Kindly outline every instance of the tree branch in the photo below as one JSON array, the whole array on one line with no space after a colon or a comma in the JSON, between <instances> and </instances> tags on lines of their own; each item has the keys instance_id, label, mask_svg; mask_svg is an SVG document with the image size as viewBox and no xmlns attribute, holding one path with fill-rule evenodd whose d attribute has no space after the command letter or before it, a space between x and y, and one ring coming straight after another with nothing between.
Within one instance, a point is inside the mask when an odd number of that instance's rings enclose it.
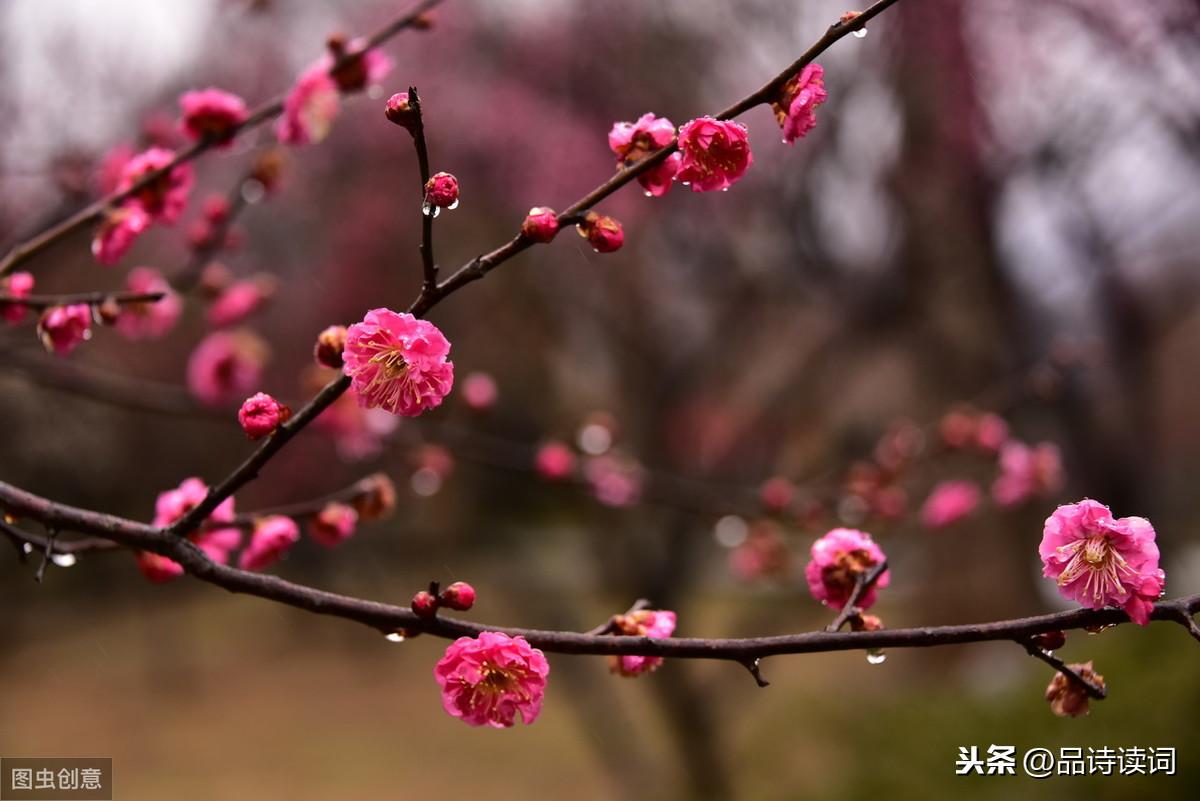
<instances>
[{"instance_id":1,"label":"tree branch","mask_svg":"<svg viewBox=\"0 0 1200 801\"><path fill-rule=\"evenodd\" d=\"M42 310L57 306L81 304L96 306L109 302L120 304L152 303L163 299L165 292L146 292L138 293L122 291L105 292L95 291L91 292L33 295L19 297L0 292L0 306L9 305L20 305L31 309Z\"/></svg>"},{"instance_id":2,"label":"tree branch","mask_svg":"<svg viewBox=\"0 0 1200 801\"><path fill-rule=\"evenodd\" d=\"M433 253L433 225L434 217L432 210L428 210L425 202L426 186L431 177L431 173L421 105L418 93L415 87L409 87L408 98L414 117L412 136L418 160L420 184L420 193L422 201L422 241L420 248L423 265L423 277L422 294L436 291L438 272Z\"/></svg>"},{"instance_id":3,"label":"tree branch","mask_svg":"<svg viewBox=\"0 0 1200 801\"><path fill-rule=\"evenodd\" d=\"M1022 645L1031 656L1041 660L1083 687L1089 696L1097 700L1104 700L1107 695L1106 688L1084 677L1056 656L1036 645L1030 638L1016 639L1018 644Z\"/></svg>"},{"instance_id":4,"label":"tree branch","mask_svg":"<svg viewBox=\"0 0 1200 801\"><path fill-rule=\"evenodd\" d=\"M860 573L857 578L855 586L839 614L825 629L829 632L837 632L850 620L861 615L863 610L857 606L861 598L873 587L880 577L887 569L887 561L884 560L865 573Z\"/></svg>"}]
</instances>

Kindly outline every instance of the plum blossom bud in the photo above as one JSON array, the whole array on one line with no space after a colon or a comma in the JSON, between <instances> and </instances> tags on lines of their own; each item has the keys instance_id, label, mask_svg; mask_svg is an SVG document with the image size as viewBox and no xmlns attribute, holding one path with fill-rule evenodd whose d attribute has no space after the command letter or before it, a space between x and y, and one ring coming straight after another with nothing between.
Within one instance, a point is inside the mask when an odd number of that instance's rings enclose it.
<instances>
[{"instance_id":1,"label":"plum blossom bud","mask_svg":"<svg viewBox=\"0 0 1200 801\"><path fill-rule=\"evenodd\" d=\"M428 591L422 590L414 595L410 604L413 612L419 617L427 619L431 619L435 616L439 606L438 598Z\"/></svg>"},{"instance_id":2,"label":"plum blossom bud","mask_svg":"<svg viewBox=\"0 0 1200 801\"><path fill-rule=\"evenodd\" d=\"M453 583L440 593L440 604L457 611L467 611L473 607L476 596L476 592L472 585L462 581Z\"/></svg>"},{"instance_id":3,"label":"plum blossom bud","mask_svg":"<svg viewBox=\"0 0 1200 801\"><path fill-rule=\"evenodd\" d=\"M556 440L544 442L539 448L535 458L535 468L538 474L544 479L554 481L564 480L573 474L576 464L576 457L573 451L563 442Z\"/></svg>"},{"instance_id":4,"label":"plum blossom bud","mask_svg":"<svg viewBox=\"0 0 1200 801\"><path fill-rule=\"evenodd\" d=\"M780 476L775 476L764 482L759 491L760 500L766 510L770 512L777 513L784 511L791 503L795 493L795 486L787 478Z\"/></svg>"},{"instance_id":5,"label":"plum blossom bud","mask_svg":"<svg viewBox=\"0 0 1200 801\"><path fill-rule=\"evenodd\" d=\"M1089 714L1089 695L1085 686L1073 678L1059 672L1054 677L1046 689L1045 698L1050 704L1052 712L1058 717L1077 717ZM1085 663L1067 665L1070 669L1102 690L1106 688L1104 677L1093 670L1093 663L1090 661Z\"/></svg>"},{"instance_id":6,"label":"plum blossom bud","mask_svg":"<svg viewBox=\"0 0 1200 801\"><path fill-rule=\"evenodd\" d=\"M278 562L295 543L299 541L300 536L299 527L292 518L281 515L270 515L259 521L256 525L249 544L239 557L239 567L245 570L261 570Z\"/></svg>"},{"instance_id":7,"label":"plum blossom bud","mask_svg":"<svg viewBox=\"0 0 1200 801\"><path fill-rule=\"evenodd\" d=\"M345 326L330 326L319 334L314 347L314 357L316 364L333 369L341 369L343 365L343 353L346 342L347 330Z\"/></svg>"},{"instance_id":8,"label":"plum blossom bud","mask_svg":"<svg viewBox=\"0 0 1200 801\"><path fill-rule=\"evenodd\" d=\"M530 210L521 227L521 234L529 240L540 243L547 243L553 240L559 229L559 224L557 216L553 210L547 207L535 207Z\"/></svg>"},{"instance_id":9,"label":"plum blossom bud","mask_svg":"<svg viewBox=\"0 0 1200 801\"><path fill-rule=\"evenodd\" d=\"M121 313L121 304L115 299L111 297L106 297L94 310L94 317L100 325L109 326L114 325Z\"/></svg>"},{"instance_id":10,"label":"plum blossom bud","mask_svg":"<svg viewBox=\"0 0 1200 801\"><path fill-rule=\"evenodd\" d=\"M445 172L437 172L425 183L425 202L435 207L444 208L452 208L456 206L459 198L459 184L455 176Z\"/></svg>"},{"instance_id":11,"label":"plum blossom bud","mask_svg":"<svg viewBox=\"0 0 1200 801\"><path fill-rule=\"evenodd\" d=\"M68 355L82 342L91 337L91 308L85 304L73 305L52 307L43 312L38 324L38 333L47 350L58 355Z\"/></svg>"},{"instance_id":12,"label":"plum blossom bud","mask_svg":"<svg viewBox=\"0 0 1200 801\"><path fill-rule=\"evenodd\" d=\"M879 616L868 614L861 614L851 618L851 626L853 631L876 631L885 629L883 621Z\"/></svg>"},{"instance_id":13,"label":"plum blossom bud","mask_svg":"<svg viewBox=\"0 0 1200 801\"><path fill-rule=\"evenodd\" d=\"M136 240L151 225L151 217L140 205L130 204L119 208L109 210L99 225L93 239L91 248L94 258L103 265L113 265L120 261Z\"/></svg>"},{"instance_id":14,"label":"plum blossom bud","mask_svg":"<svg viewBox=\"0 0 1200 801\"><path fill-rule=\"evenodd\" d=\"M205 90L185 92L179 99L182 115L181 126L184 133L193 140L215 142L219 148L230 148L237 129L246 121L248 114L246 103L238 96L213 87Z\"/></svg>"},{"instance_id":15,"label":"plum blossom bud","mask_svg":"<svg viewBox=\"0 0 1200 801\"><path fill-rule=\"evenodd\" d=\"M357 485L361 493L356 499L351 502L357 512L361 521L367 522L384 519L392 514L396 505L396 490L393 482L386 474L376 473L361 480Z\"/></svg>"},{"instance_id":16,"label":"plum blossom bud","mask_svg":"<svg viewBox=\"0 0 1200 801\"><path fill-rule=\"evenodd\" d=\"M391 96L385 106L385 115L388 120L404 128L411 134L415 135L420 116L410 103L408 92L399 92Z\"/></svg>"},{"instance_id":17,"label":"plum blossom bud","mask_svg":"<svg viewBox=\"0 0 1200 801\"><path fill-rule=\"evenodd\" d=\"M290 409L266 393L259 392L244 401L238 413L239 423L249 439L256 440L273 434L281 424L290 417Z\"/></svg>"},{"instance_id":18,"label":"plum blossom bud","mask_svg":"<svg viewBox=\"0 0 1200 801\"><path fill-rule=\"evenodd\" d=\"M475 411L486 411L495 405L498 397L498 391L496 383L492 376L484 372L471 372L464 378L462 388L463 398L468 407Z\"/></svg>"},{"instance_id":19,"label":"plum blossom bud","mask_svg":"<svg viewBox=\"0 0 1200 801\"><path fill-rule=\"evenodd\" d=\"M577 225L577 230L592 246L598 253L609 253L620 249L623 244L624 238L622 224L614 218L592 212L588 212L583 221Z\"/></svg>"},{"instance_id":20,"label":"plum blossom bud","mask_svg":"<svg viewBox=\"0 0 1200 801\"><path fill-rule=\"evenodd\" d=\"M334 547L352 536L355 532L358 519L358 514L354 508L346 504L334 501L326 504L311 520L309 524L309 531L312 538L320 544L326 547Z\"/></svg>"},{"instance_id":21,"label":"plum blossom bud","mask_svg":"<svg viewBox=\"0 0 1200 801\"><path fill-rule=\"evenodd\" d=\"M0 291L12 298L22 298L27 297L31 294L34 287L34 277L29 272L16 272L6 278L0 278ZM26 315L27 307L20 303L6 301L0 303L0 318L10 324L16 324L22 321Z\"/></svg>"}]
</instances>

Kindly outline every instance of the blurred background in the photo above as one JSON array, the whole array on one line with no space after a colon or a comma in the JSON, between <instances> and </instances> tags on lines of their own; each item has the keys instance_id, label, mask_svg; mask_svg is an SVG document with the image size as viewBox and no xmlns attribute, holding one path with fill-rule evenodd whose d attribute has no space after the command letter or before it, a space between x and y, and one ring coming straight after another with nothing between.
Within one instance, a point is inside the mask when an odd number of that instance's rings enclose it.
<instances>
[{"instance_id":1,"label":"blurred background","mask_svg":"<svg viewBox=\"0 0 1200 801\"><path fill-rule=\"evenodd\" d=\"M642 595L678 612L680 636L750 636L821 628L832 615L809 597L802 574L811 542L835 524L869 529L889 554L893 581L874 609L889 627L983 621L1067 608L1039 572L1040 524L1057 503L1092 497L1156 524L1172 597L1200 589L1197 520L1200 188L1200 12L1196 2L905 0L821 57L830 96L808 138L787 147L767 107L745 115L756 162L729 193L674 192L653 200L631 186L600 206L625 224L625 248L600 256L568 230L442 304L430 316L452 341L459 386L438 411L391 428L353 411L302 435L236 498L241 512L317 497L382 471L398 485L397 511L332 551L304 540L272 572L329 590L401 604L431 579L472 581L480 592L473 619L539 628L589 629ZM492 797L826 799L947 795L1047 798L1194 798L1196 776L1197 644L1170 624L1071 635L1062 657L1095 663L1111 693L1086 719L1056 719L1041 696L1052 672L1013 643L892 652L877 666L855 653L767 659L763 690L738 665L675 661L636 681L611 676L603 658L555 657L543 715L532 728L473 730L443 714L431 671L445 644L428 636L393 645L369 630L186 581L151 586L125 552L86 554L71 568L50 565L43 585L6 545L0 562L0 755L113 757L118 799L427 797L438 792ZM607 129L650 110L677 123L729 106L789 64L847 8L831 2L448 0L427 30L405 32L384 47L396 66L376 91L350 96L325 143L286 151L278 191L253 193L218 261L235 277L274 275L274 296L243 323L270 347L260 388L297 405L313 391L311 348L317 331L380 305L404 309L419 289L417 166L407 134L383 120L382 99L413 84L421 90L433 166L459 176L463 202L436 220L437 258L447 270L509 239L531 205L564 208L612 173ZM95 198L97 172L114 147L180 146L174 126L181 91L218 85L256 104L277 96L335 33L368 33L408 7L397 2L7 0L0 8L0 238L9 246ZM161 340L129 342L105 328L66 360L44 353L31 324L0 328L0 479L61 501L149 521L156 494L193 475L216 482L250 451L230 405L204 406L188 393L187 358L210 329L202 293L190 294L178 326ZM84 232L29 263L40 292L116 289L136 264L172 273L189 262L188 230L207 194L227 194L275 142L267 125L197 162L197 189L182 223L150 231L115 269L93 262ZM1013 438L1060 448L1064 481L1006 509L986 498L970 518L932 532L920 523L919 506L938 481L963 478L987 488L998 472L995 454L947 444L946 414L999 413ZM1177 777L954 777L959 746L1177 746ZM551 439L568 444L577 463L567 479L548 482L534 467L538 446ZM461 387L473 371L491 376L499 395L485 410L469 408Z\"/></svg>"}]
</instances>

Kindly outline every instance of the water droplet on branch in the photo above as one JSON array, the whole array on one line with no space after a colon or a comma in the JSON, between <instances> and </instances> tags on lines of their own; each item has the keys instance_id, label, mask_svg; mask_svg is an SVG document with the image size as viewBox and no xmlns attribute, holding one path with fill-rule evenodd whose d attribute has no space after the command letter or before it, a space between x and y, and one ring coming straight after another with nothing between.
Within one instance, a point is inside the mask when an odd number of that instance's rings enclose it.
<instances>
[{"instance_id":1,"label":"water droplet on branch","mask_svg":"<svg viewBox=\"0 0 1200 801\"><path fill-rule=\"evenodd\" d=\"M879 650L869 650L866 657L869 664L874 665L883 664L886 660L886 654Z\"/></svg>"},{"instance_id":2,"label":"water droplet on branch","mask_svg":"<svg viewBox=\"0 0 1200 801\"><path fill-rule=\"evenodd\" d=\"M395 631L385 635L385 639L390 642L397 643L403 643L406 639L405 634L399 631Z\"/></svg>"},{"instance_id":3,"label":"water droplet on branch","mask_svg":"<svg viewBox=\"0 0 1200 801\"><path fill-rule=\"evenodd\" d=\"M852 32L853 36L860 39L865 38L867 34L867 30L865 27L856 30Z\"/></svg>"},{"instance_id":4,"label":"water droplet on branch","mask_svg":"<svg viewBox=\"0 0 1200 801\"><path fill-rule=\"evenodd\" d=\"M66 568L74 566L77 562L77 558L74 554L66 553L55 553L50 556L52 562L59 567Z\"/></svg>"},{"instance_id":5,"label":"water droplet on branch","mask_svg":"<svg viewBox=\"0 0 1200 801\"><path fill-rule=\"evenodd\" d=\"M422 213L426 216L433 218L435 218L441 213L441 208L426 201L422 205Z\"/></svg>"}]
</instances>

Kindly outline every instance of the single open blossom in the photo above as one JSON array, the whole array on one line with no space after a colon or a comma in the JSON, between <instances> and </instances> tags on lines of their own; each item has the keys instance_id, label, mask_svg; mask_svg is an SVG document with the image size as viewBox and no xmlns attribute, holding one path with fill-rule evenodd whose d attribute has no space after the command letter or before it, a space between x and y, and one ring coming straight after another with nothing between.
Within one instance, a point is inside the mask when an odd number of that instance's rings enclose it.
<instances>
[{"instance_id":1,"label":"single open blossom","mask_svg":"<svg viewBox=\"0 0 1200 801\"><path fill-rule=\"evenodd\" d=\"M340 98L337 82L328 74L329 62L322 60L306 69L299 77L285 98L283 113L276 122L275 131L279 141L289 145L302 145L318 143L326 137L340 109Z\"/></svg>"},{"instance_id":2,"label":"single open blossom","mask_svg":"<svg viewBox=\"0 0 1200 801\"><path fill-rule=\"evenodd\" d=\"M245 570L261 570L278 562L283 556L300 538L299 527L292 518L282 515L270 515L257 521L249 543L239 556L238 565Z\"/></svg>"},{"instance_id":3,"label":"single open blossom","mask_svg":"<svg viewBox=\"0 0 1200 801\"><path fill-rule=\"evenodd\" d=\"M618 156L618 168L638 163L653 153L671 144L675 138L675 126L670 120L658 117L652 113L646 113L634 122L616 122L608 135L609 148ZM683 157L678 153L673 153L663 161L639 175L637 179L648 195L657 197L667 193L679 169Z\"/></svg>"},{"instance_id":4,"label":"single open blossom","mask_svg":"<svg viewBox=\"0 0 1200 801\"><path fill-rule=\"evenodd\" d=\"M154 268L142 266L131 269L126 280L126 289L134 294L164 292L164 298L154 302L123 303L115 323L116 330L123 336L132 340L162 337L173 328L182 311L182 302L178 294L174 292L166 279Z\"/></svg>"},{"instance_id":5,"label":"single open blossom","mask_svg":"<svg viewBox=\"0 0 1200 801\"><path fill-rule=\"evenodd\" d=\"M399 92L391 96L385 105L385 115L388 120L404 128L411 134L415 135L419 118L416 110L410 101L408 92Z\"/></svg>"},{"instance_id":6,"label":"single open blossom","mask_svg":"<svg viewBox=\"0 0 1200 801\"><path fill-rule=\"evenodd\" d=\"M1056 581L1060 593L1067 598L1094 609L1112 606L1123 608L1132 620L1141 625L1147 625L1154 603L1164 591L1165 572L1159 568L1159 551L1155 541L1156 533L1149 521L1141 517L1113 518L1107 506L1086 498L1078 503L1060 506L1046 521L1039 551L1044 566L1043 575Z\"/></svg>"},{"instance_id":7,"label":"single open blossom","mask_svg":"<svg viewBox=\"0 0 1200 801\"><path fill-rule=\"evenodd\" d=\"M1045 699L1049 702L1054 715L1061 717L1077 717L1089 714L1089 696L1086 689L1081 683L1061 672L1057 672L1045 691ZM1104 677L1093 670L1093 663L1090 661L1085 663L1067 665L1081 677L1090 681L1101 688L1105 687Z\"/></svg>"},{"instance_id":8,"label":"single open blossom","mask_svg":"<svg viewBox=\"0 0 1200 801\"><path fill-rule=\"evenodd\" d=\"M454 378L453 363L446 360L451 345L440 330L430 322L384 308L368 311L363 321L350 326L347 331L343 371L350 377L360 405L366 408L378 407L397 415L412 417L439 406L452 387Z\"/></svg>"},{"instance_id":9,"label":"single open blossom","mask_svg":"<svg viewBox=\"0 0 1200 801\"><path fill-rule=\"evenodd\" d=\"M669 638L676 628L676 613L668 610L639 610L626 614L618 615L613 618L614 634L632 636L642 636L652 638ZM610 670L626 677L635 677L654 670L662 664L663 658L654 656L622 655L609 657Z\"/></svg>"},{"instance_id":10,"label":"single open blossom","mask_svg":"<svg viewBox=\"0 0 1200 801\"><path fill-rule=\"evenodd\" d=\"M137 204L129 204L108 211L102 220L93 238L91 249L95 259L103 265L113 265L120 261L141 234L147 230L151 223L151 217Z\"/></svg>"},{"instance_id":11,"label":"single open blossom","mask_svg":"<svg viewBox=\"0 0 1200 801\"><path fill-rule=\"evenodd\" d=\"M459 198L459 183L455 176L446 172L438 172L431 176L425 185L425 202L432 206L443 208L452 208L457 205Z\"/></svg>"},{"instance_id":12,"label":"single open blossom","mask_svg":"<svg viewBox=\"0 0 1200 801\"><path fill-rule=\"evenodd\" d=\"M726 189L741 178L753 161L746 127L736 122L717 120L711 117L700 117L685 124L679 131L678 142L682 160L675 179L691 187L693 191L712 191Z\"/></svg>"},{"instance_id":13,"label":"single open blossom","mask_svg":"<svg viewBox=\"0 0 1200 801\"><path fill-rule=\"evenodd\" d=\"M785 142L791 144L803 137L816 125L815 108L826 101L827 95L823 80L824 71L820 64L810 63L788 81L781 91L779 99L771 104L783 132Z\"/></svg>"},{"instance_id":14,"label":"single open blossom","mask_svg":"<svg viewBox=\"0 0 1200 801\"><path fill-rule=\"evenodd\" d=\"M47 350L58 355L68 355L81 343L91 337L92 312L88 304L74 304L65 306L54 306L44 311L38 323L38 333Z\"/></svg>"},{"instance_id":15,"label":"single open blossom","mask_svg":"<svg viewBox=\"0 0 1200 801\"><path fill-rule=\"evenodd\" d=\"M290 417L290 409L266 393L259 392L244 401L238 412L239 423L246 434L251 440L256 440L274 433L282 423Z\"/></svg>"},{"instance_id":16,"label":"single open blossom","mask_svg":"<svg viewBox=\"0 0 1200 801\"><path fill-rule=\"evenodd\" d=\"M498 390L496 382L487 372L471 372L464 378L462 388L463 399L469 408L476 411L485 411L491 408L496 404L498 397Z\"/></svg>"},{"instance_id":17,"label":"single open blossom","mask_svg":"<svg viewBox=\"0 0 1200 801\"><path fill-rule=\"evenodd\" d=\"M224 148L231 146L236 129L244 123L248 115L246 104L239 96L216 88L185 92L179 100L182 113L181 128L188 137L194 140L209 140Z\"/></svg>"},{"instance_id":18,"label":"single open blossom","mask_svg":"<svg viewBox=\"0 0 1200 801\"><path fill-rule=\"evenodd\" d=\"M531 647L523 637L513 637L497 632L483 632L477 638L461 637L450 645L435 667L435 677L441 689L443 706L447 713L472 726L511 727L519 714L525 725L532 724L540 713L550 666L541 650Z\"/></svg>"},{"instance_id":19,"label":"single open blossom","mask_svg":"<svg viewBox=\"0 0 1200 801\"><path fill-rule=\"evenodd\" d=\"M5 278L0 278L0 292L11 298L24 298L32 294L35 282L32 274L25 272L16 272ZM24 304L7 301L0 301L0 318L11 324L20 323L26 315L27 308Z\"/></svg>"},{"instance_id":20,"label":"single open blossom","mask_svg":"<svg viewBox=\"0 0 1200 801\"><path fill-rule=\"evenodd\" d=\"M254 334L244 331L233 332L217 331L204 338L192 352L187 365L187 383L192 395L204 403L213 406L233 402L255 388L259 383L267 353L267 345Z\"/></svg>"},{"instance_id":21,"label":"single open blossom","mask_svg":"<svg viewBox=\"0 0 1200 801\"><path fill-rule=\"evenodd\" d=\"M572 475L575 469L576 459L575 455L568 445L558 440L544 442L537 450L535 457L535 468L539 476L546 480L556 481L568 478Z\"/></svg>"},{"instance_id":22,"label":"single open blossom","mask_svg":"<svg viewBox=\"0 0 1200 801\"><path fill-rule=\"evenodd\" d=\"M921 508L920 515L922 524L931 530L947 527L971 515L978 506L981 495L980 489L974 482L963 480L952 480L939 483L931 491Z\"/></svg>"},{"instance_id":23,"label":"single open blossom","mask_svg":"<svg viewBox=\"0 0 1200 801\"><path fill-rule=\"evenodd\" d=\"M125 206L137 204L154 221L172 224L177 221L185 209L194 180L192 165L186 163L177 165L135 192ZM131 158L124 167L118 187L119 192L127 190L149 173L162 169L175 160L176 153L166 148L152 147Z\"/></svg>"},{"instance_id":24,"label":"single open blossom","mask_svg":"<svg viewBox=\"0 0 1200 801\"><path fill-rule=\"evenodd\" d=\"M333 547L350 538L355 532L359 516L357 512L351 505L334 501L326 504L309 522L309 533L313 540L326 547Z\"/></svg>"},{"instance_id":25,"label":"single open blossom","mask_svg":"<svg viewBox=\"0 0 1200 801\"><path fill-rule=\"evenodd\" d=\"M1006 507L1016 506L1035 496L1049 496L1059 491L1063 484L1063 472L1059 448L1051 443L1044 442L1032 447L1020 442L1013 440L1006 443L1000 451L999 461L1001 474L992 485L992 497L999 506Z\"/></svg>"},{"instance_id":26,"label":"single open blossom","mask_svg":"<svg viewBox=\"0 0 1200 801\"><path fill-rule=\"evenodd\" d=\"M556 213L551 209L546 207L532 207L521 226L521 232L527 239L540 243L546 243L553 240L559 229L559 224Z\"/></svg>"},{"instance_id":27,"label":"single open blossom","mask_svg":"<svg viewBox=\"0 0 1200 801\"><path fill-rule=\"evenodd\" d=\"M220 524L232 522L234 517L234 501L232 497L223 500L198 529L187 537L213 561L223 564L228 562L230 553L239 546L242 538L241 531L235 526L224 526ZM203 500L208 492L208 487L201 479L193 477L184 480L177 488L160 493L156 499L153 525L162 528L172 525ZM138 556L138 567L149 580L157 582L167 581L183 574L182 567L168 558L142 551Z\"/></svg>"},{"instance_id":28,"label":"single open blossom","mask_svg":"<svg viewBox=\"0 0 1200 801\"><path fill-rule=\"evenodd\" d=\"M886 560L885 554L867 533L855 529L835 528L814 542L811 551L812 558L805 568L806 579L812 596L825 605L840 610L847 602L857 583L858 579ZM859 608L866 610L876 602L877 590L887 587L890 580L890 572L886 569L856 603Z\"/></svg>"},{"instance_id":29,"label":"single open blossom","mask_svg":"<svg viewBox=\"0 0 1200 801\"><path fill-rule=\"evenodd\" d=\"M263 275L233 282L220 293L210 304L207 310L208 321L215 327L227 327L239 323L262 307L267 300L274 294L276 282L271 276Z\"/></svg>"},{"instance_id":30,"label":"single open blossom","mask_svg":"<svg viewBox=\"0 0 1200 801\"><path fill-rule=\"evenodd\" d=\"M578 231L598 253L609 253L620 249L624 240L623 228L620 222L611 217L593 212L588 212L585 216L584 220L577 225Z\"/></svg>"}]
</instances>

